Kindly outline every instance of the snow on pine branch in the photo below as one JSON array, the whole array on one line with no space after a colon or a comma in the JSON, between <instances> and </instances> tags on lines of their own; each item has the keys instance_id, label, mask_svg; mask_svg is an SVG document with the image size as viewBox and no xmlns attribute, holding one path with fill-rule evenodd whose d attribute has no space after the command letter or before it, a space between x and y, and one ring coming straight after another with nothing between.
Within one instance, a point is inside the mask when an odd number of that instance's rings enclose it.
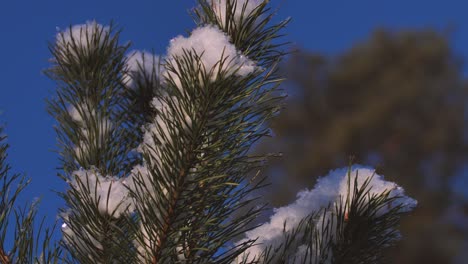
<instances>
[{"instance_id":1,"label":"snow on pine branch","mask_svg":"<svg viewBox=\"0 0 468 264\"><path fill-rule=\"evenodd\" d=\"M88 105L84 103L76 107L72 105L68 108L68 112L72 120L81 128L83 136L87 139L90 135L90 131L91 129L88 124L90 123L94 123L94 121L98 121L99 124L97 128L102 137L106 137L110 133L112 129L112 122L108 118L104 117L99 113L95 110L90 110Z\"/></svg>"},{"instance_id":2,"label":"snow on pine branch","mask_svg":"<svg viewBox=\"0 0 468 264\"><path fill-rule=\"evenodd\" d=\"M181 106L183 98L172 97L163 92L153 99L151 104L156 113L152 121L143 127L143 141L136 151L145 154L149 154L150 160L145 160L142 165L136 165L128 176L122 178L102 175L94 169L73 171L70 184L72 188L87 197L95 204L100 214L118 218L143 208L145 204L136 204L137 200L131 194L141 195L164 200L169 194L164 186L155 187L155 180L152 174L159 174L171 169L170 166L162 166L164 153L182 130L190 127L197 120L192 120L193 113L187 113L191 109L190 101ZM194 29L189 37L179 36L171 40L165 58L143 51L134 51L127 56L127 64L121 80L128 88L135 89L138 82L143 80L158 81L161 76L171 81L181 90L185 89L180 78L186 74L176 63L189 62L197 65L189 65L209 74L209 79L214 82L221 72L224 77L235 75L239 77L245 77L259 69L256 63L244 55L232 44L229 36L215 26L209 25ZM404 190L396 184L385 180L371 169L355 166L350 171L351 179L348 178L349 167L333 171L327 176L319 179L314 189L299 192L296 201L290 205L275 209L270 221L246 233L246 238L235 244L240 245L254 240L255 244L244 252L244 257L249 261L260 258L267 247L279 247L284 241L285 234L297 228L302 220L313 213L317 213L331 205L336 205L354 189L355 179L359 188L369 179L370 195L380 195L389 190L389 198L396 198L387 206L379 209L376 216L382 215L395 208L399 208L402 213L413 209L417 202L413 199L404 195ZM85 54L94 51L103 44L110 29L94 22L74 26L57 35L57 44L76 58L79 52ZM235 22L239 22L241 18L253 13L258 6L265 2L261 0L245 0L231 1L211 0L212 7L222 26L226 19L226 15L231 12ZM97 132L99 138L104 138L112 131L113 125L105 116L99 116L85 106L79 106L68 108L69 117L80 127L83 137L90 137L91 128L87 127L88 120L99 118L96 122L100 128ZM155 240L160 239L154 231L142 224L146 221L155 221L142 214L141 218L140 229L144 239L134 242L138 252L142 255L154 249ZM303 259L308 250L299 242L296 253L299 259ZM69 238L79 240L66 224L62 229ZM188 53L196 56L197 60L183 60ZM90 150L80 143L80 153L85 153ZM68 222L69 215L63 215L64 221ZM163 58L168 65L160 64ZM98 145L107 143L99 141ZM230 6L227 2L235 4ZM319 222L314 223L319 226Z\"/></svg>"},{"instance_id":3,"label":"snow on pine branch","mask_svg":"<svg viewBox=\"0 0 468 264\"><path fill-rule=\"evenodd\" d=\"M400 212L409 212L417 205L417 201L405 195L403 188L392 182L386 181L382 176L375 174L375 170L369 168L358 166L353 166L349 172L349 168L343 168L332 171L326 176L318 179L317 183L312 190L304 190L298 193L296 201L289 205L274 209L274 214L271 216L270 221L250 231L246 232L246 238L238 242L237 245L250 240L255 240L255 244L246 251L244 255L248 260L259 259L266 248L270 247L275 248L280 246L284 241L285 234L297 228L301 221L309 215L313 213L317 213L331 205L337 205L343 197L345 200L349 192L352 196L354 187L361 188L364 183L369 179L369 196L366 196L367 201L374 195L380 195L389 190L389 198L395 198L387 206L379 209L375 217L379 217L394 208L400 207ZM298 247L296 255L297 259L304 259L301 255L306 253L306 245ZM317 220L317 230L322 230L318 226L323 223ZM358 186L353 185L356 179ZM351 176L350 180L347 175ZM350 201L354 197L350 197Z\"/></svg>"},{"instance_id":4,"label":"snow on pine branch","mask_svg":"<svg viewBox=\"0 0 468 264\"><path fill-rule=\"evenodd\" d=\"M182 101L187 98L177 98L163 92L152 100L152 105L156 113L152 122L143 127L143 141L137 151L145 154L155 160L144 160L141 165L135 166L130 174L122 178L110 175L101 175L98 170L88 168L72 172L70 184L73 190L77 192L77 197L90 197L89 203L95 204L99 213L118 218L135 211L137 207L143 208L145 204L136 204L137 199L130 197L134 193L143 192L142 196L146 196L146 190L151 198L157 197L163 200L167 191L160 186L159 193L155 194L158 188L155 184L154 175L164 173L165 166L159 166L164 152L181 130L191 126L193 113L189 113L191 108L190 102ZM197 65L185 65L196 67L200 71L209 74L209 80L214 81L221 72L223 77L235 75L241 77L246 77L257 69L256 63L245 56L230 41L230 37L215 26L205 26L194 29L189 37L179 36L170 41L165 60L171 66L175 66L183 60L177 60L189 54L195 55L188 61ZM66 63L74 63L74 57L82 58L94 52L99 53L99 49L110 36L110 28L100 25L95 22L89 22L85 24L73 26L57 35L57 44L60 52L65 52ZM160 57L144 52L136 51L127 56L126 67L119 76L118 83L123 82L129 88L135 89L138 82L144 80L157 81L161 76L172 80L180 90L184 89L180 80L187 74L177 67L171 72L163 69L164 73L159 73ZM104 138L107 133L112 133L113 126L118 123L112 124L103 116L98 116L101 112L96 113L84 106L79 105L68 109L69 118L78 126L78 130L85 138L98 136ZM141 226L141 231L145 238L135 243L140 253L154 249L152 245L155 239L154 230L147 229ZM79 236L70 231L70 226L64 225L64 231L69 237L79 241ZM78 142L82 156L91 150ZM155 219L148 219L144 213L139 212L142 222ZM107 142L97 142L93 140L94 145L106 144ZM64 216L65 223L69 222L67 218L74 219L70 216ZM94 127L102 127L99 135L99 130L93 131ZM93 128L87 126L87 122L94 124Z\"/></svg>"},{"instance_id":5,"label":"snow on pine branch","mask_svg":"<svg viewBox=\"0 0 468 264\"><path fill-rule=\"evenodd\" d=\"M114 219L133 214L138 206L135 200L131 196L131 192L149 192L152 197L155 196L154 191L151 187L150 173L146 165L136 165L131 172L129 176L121 178L110 176L103 176L94 170L79 170L72 173L73 178L70 183L74 190L81 193L79 197L89 199L96 205L100 214L104 216L112 216ZM61 228L64 238L64 242L69 245L78 247L82 252L86 252L88 243L101 250L103 249L102 243L93 237L89 232L92 228L89 226L79 228L79 233L75 221L71 221L70 215L74 212L70 209L60 214L63 221ZM144 241L135 241L134 243L139 253L143 255L146 250L150 249L154 242L149 234L144 225L140 224L140 229L145 238Z\"/></svg>"},{"instance_id":6,"label":"snow on pine branch","mask_svg":"<svg viewBox=\"0 0 468 264\"><path fill-rule=\"evenodd\" d=\"M195 52L200 58L201 67L208 73L211 71L211 80L216 79L218 73L222 71L226 71L231 74L235 74L239 76L245 76L253 72L256 68L255 63L239 52L235 46L230 41L229 36L214 26L203 26L195 29L189 37L179 36L171 40L168 48L167 55L168 62L172 64L175 68L176 72L166 71L164 76L173 80L177 87L181 88L181 83L179 77L183 74L174 63L175 59L183 57L185 52ZM226 62L221 69L220 66L224 59Z\"/></svg>"},{"instance_id":7,"label":"snow on pine branch","mask_svg":"<svg viewBox=\"0 0 468 264\"><path fill-rule=\"evenodd\" d=\"M216 72L223 70L230 70L231 74L235 73L240 76L245 76L255 70L255 63L251 61L240 53L233 44L230 43L228 36L218 29L212 26L208 26L195 29L189 37L179 36L171 40L165 56L166 62L175 64L175 60L183 56L185 52L195 52L196 56L200 56L200 62L205 71L213 71L212 79L216 79ZM177 98L163 93L161 98L155 97L151 102L151 106L157 113L154 117L152 122L143 126L143 141L139 146L137 152L150 154L152 165L147 164L143 164L143 167L152 166L160 166L160 158L165 144L171 144L172 137L180 133L179 128L173 127L172 123L177 119L183 118L175 123L183 124L184 129L190 128L192 121L190 114L185 111L185 107L181 106ZM160 57L147 52L135 51L128 56L127 67L131 74L125 77L128 86L132 88L139 78L148 78L149 75L155 73L157 79L161 74L168 78L172 78L179 88L183 89L182 85L178 76L183 76L184 72L173 73L164 68L160 69L159 66L163 67L168 65L160 65ZM224 59L228 62L223 69L220 69L220 61ZM174 113L183 113L178 115Z\"/></svg>"},{"instance_id":8,"label":"snow on pine branch","mask_svg":"<svg viewBox=\"0 0 468 264\"><path fill-rule=\"evenodd\" d=\"M85 24L81 24L75 25L61 32L57 33L56 37L56 41L57 45L61 47L65 50L70 51L74 57L78 57L77 50L81 53L88 54L92 52L104 44L106 38L103 36L110 35L110 27L99 24L95 21L89 21Z\"/></svg>"},{"instance_id":9,"label":"snow on pine branch","mask_svg":"<svg viewBox=\"0 0 468 264\"><path fill-rule=\"evenodd\" d=\"M245 19L261 4L265 1L263 0L240 0L236 1L220 0L211 0L212 8L220 22L221 26L225 26L226 21L226 17L228 10L233 11L232 14L235 21L238 25L242 17ZM227 2L231 2L236 6L229 6ZM228 9L232 8L232 10Z\"/></svg>"},{"instance_id":10,"label":"snow on pine branch","mask_svg":"<svg viewBox=\"0 0 468 264\"><path fill-rule=\"evenodd\" d=\"M173 137L180 133L181 128L175 127L171 123L180 117L174 114L170 107L169 103L173 105L173 107L178 108L180 107L177 98L173 97L167 97L161 98L154 97L150 105L158 112L153 118L153 122L147 124L142 128L144 133L143 136L143 141L137 149L139 153L148 153L152 159L152 165L160 165L160 160L164 146L164 145L171 144ZM176 123L183 123L182 129L186 129L191 126L192 120L187 112L181 109L180 111L183 112L183 120Z\"/></svg>"},{"instance_id":11,"label":"snow on pine branch","mask_svg":"<svg viewBox=\"0 0 468 264\"><path fill-rule=\"evenodd\" d=\"M129 195L129 191L125 179L111 176L104 176L93 170L79 170L72 173L74 177L72 180L71 184L76 190L84 193L88 193L96 205L100 213L104 215L111 215L117 218L126 213L134 212L134 205L132 200Z\"/></svg>"},{"instance_id":12,"label":"snow on pine branch","mask_svg":"<svg viewBox=\"0 0 468 264\"><path fill-rule=\"evenodd\" d=\"M104 117L94 109L95 110L90 110L88 104L84 103L76 106L71 105L68 109L68 113L71 118L76 125L80 128L79 133L81 133L80 138L83 138L87 140L80 140L80 142L76 142L74 149L76 157L80 159L85 159L90 152L92 148L92 143L91 138L95 138L97 139L96 143L98 148L102 148L104 143L106 144L107 139L112 131L113 124L108 118ZM96 122L97 126L92 126L89 124L95 124Z\"/></svg>"},{"instance_id":13,"label":"snow on pine branch","mask_svg":"<svg viewBox=\"0 0 468 264\"><path fill-rule=\"evenodd\" d=\"M145 51L140 51L136 50L131 52L127 57L127 71L123 77L123 81L126 86L132 89L136 89L137 82L142 82L145 80L149 80L152 82L157 82L159 78L161 69L161 62L160 57L149 52Z\"/></svg>"}]
</instances>

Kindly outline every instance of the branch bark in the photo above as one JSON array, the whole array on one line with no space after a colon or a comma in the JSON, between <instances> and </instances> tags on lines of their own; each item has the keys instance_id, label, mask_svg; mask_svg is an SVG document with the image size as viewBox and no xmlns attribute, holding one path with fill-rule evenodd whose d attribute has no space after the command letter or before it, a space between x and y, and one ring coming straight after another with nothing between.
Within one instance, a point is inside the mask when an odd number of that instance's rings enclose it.
<instances>
[{"instance_id":1,"label":"branch bark","mask_svg":"<svg viewBox=\"0 0 468 264\"><path fill-rule=\"evenodd\" d=\"M0 248L0 263L3 264L9 264L11 263L10 259L6 253L5 252L3 248Z\"/></svg>"}]
</instances>

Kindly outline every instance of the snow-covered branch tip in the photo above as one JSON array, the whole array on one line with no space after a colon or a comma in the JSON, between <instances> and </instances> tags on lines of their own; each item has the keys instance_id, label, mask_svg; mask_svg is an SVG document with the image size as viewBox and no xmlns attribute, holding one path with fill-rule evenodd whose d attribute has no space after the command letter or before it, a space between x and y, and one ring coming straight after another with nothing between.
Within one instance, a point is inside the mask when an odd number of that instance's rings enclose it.
<instances>
[{"instance_id":1,"label":"snow-covered branch tip","mask_svg":"<svg viewBox=\"0 0 468 264\"><path fill-rule=\"evenodd\" d=\"M267 2L269 0L240 0L236 1L214 0L209 0L213 10L217 17L220 23L223 27L231 21L235 22L238 26L244 20L248 19L257 8L263 3Z\"/></svg>"},{"instance_id":2,"label":"snow-covered branch tip","mask_svg":"<svg viewBox=\"0 0 468 264\"><path fill-rule=\"evenodd\" d=\"M417 201L405 195L403 188L392 182L385 181L383 177L375 173L373 169L356 165L349 168L345 168L332 171L326 176L318 179L317 183L313 189L299 192L297 200L292 204L275 209L270 221L246 233L246 238L236 244L240 244L249 241L256 241L243 255L243 260L251 261L262 260L269 264L273 260L278 260L278 256L268 256L268 251L284 251L289 263L301 263L306 260L308 264L313 260L328 259L327 263L335 263L330 261L335 258L333 251L340 242L344 226L352 220L360 221L365 225L371 222L389 224L386 228L376 230L377 236L387 236L386 242L392 243L400 238L397 223L393 221L385 222L384 219L396 217L398 221L401 215L415 209ZM313 226L308 238L304 238L306 224L313 224ZM373 237L364 237L369 234L363 233L364 238L372 241ZM382 248L390 245L387 243L382 243ZM359 216L367 216L367 219L360 219ZM309 218L309 223L303 221ZM320 239L315 241L314 237Z\"/></svg>"},{"instance_id":3,"label":"snow-covered branch tip","mask_svg":"<svg viewBox=\"0 0 468 264\"><path fill-rule=\"evenodd\" d=\"M159 83L160 78L162 69L163 68L162 63L160 56L154 54L146 51L141 51L135 50L130 52L127 56L127 70L123 77L123 81L126 86L131 89L136 89L138 83L147 84L144 82Z\"/></svg>"},{"instance_id":4,"label":"snow-covered branch tip","mask_svg":"<svg viewBox=\"0 0 468 264\"><path fill-rule=\"evenodd\" d=\"M89 21L84 24L80 24L72 26L67 29L63 31L58 32L56 36L56 44L60 47L65 51L71 52L71 53L76 59L80 55L84 55L89 54L100 48L105 42L106 38L110 33L110 27L99 24L95 21Z\"/></svg>"},{"instance_id":5,"label":"snow-covered branch tip","mask_svg":"<svg viewBox=\"0 0 468 264\"><path fill-rule=\"evenodd\" d=\"M235 74L242 77L252 73L256 68L256 64L238 51L235 45L230 42L230 38L224 32L213 26L210 25L202 27L196 28L189 37L179 36L171 40L167 52L168 63L174 67L174 72L168 71L164 72L164 76L168 79L172 80L180 90L182 85L179 78L183 73L176 64L175 59L183 57L186 52L194 52L200 58L199 65L193 65L199 67L204 71L209 73L212 81L217 78L221 72L226 72L229 74Z\"/></svg>"}]
</instances>

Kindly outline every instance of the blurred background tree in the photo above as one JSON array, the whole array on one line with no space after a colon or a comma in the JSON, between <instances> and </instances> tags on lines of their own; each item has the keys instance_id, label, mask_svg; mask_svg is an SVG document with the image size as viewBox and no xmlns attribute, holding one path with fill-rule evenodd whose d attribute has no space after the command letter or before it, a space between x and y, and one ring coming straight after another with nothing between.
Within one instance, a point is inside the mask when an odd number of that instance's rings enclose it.
<instances>
[{"instance_id":1,"label":"blurred background tree","mask_svg":"<svg viewBox=\"0 0 468 264\"><path fill-rule=\"evenodd\" d=\"M412 216L402 222L403 241L389 252L389 263L451 263L467 237L447 215L455 209L460 216L460 208L468 208L452 191L452 178L468 159L465 123L465 104L468 98L465 79L462 70L462 61L452 50L446 34L431 30L395 32L377 29L367 41L358 44L336 57L327 56L301 51L294 53L284 67L289 79L286 89L290 95L285 110L273 121L273 131L277 135L259 148L283 152L285 158L273 160L266 172L274 181L266 196L273 206L283 205L293 200L297 192L305 186L312 187L318 176L326 175L329 170L349 164L351 156L354 162L376 166L377 172L398 183L411 195L419 201L418 207Z\"/></svg>"}]
</instances>

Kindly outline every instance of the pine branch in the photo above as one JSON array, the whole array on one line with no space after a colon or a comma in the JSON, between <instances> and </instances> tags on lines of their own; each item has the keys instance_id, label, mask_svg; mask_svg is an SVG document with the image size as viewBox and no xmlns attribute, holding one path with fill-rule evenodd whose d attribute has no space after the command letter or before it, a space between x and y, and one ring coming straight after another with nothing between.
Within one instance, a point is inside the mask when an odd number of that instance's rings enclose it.
<instances>
[{"instance_id":1,"label":"pine branch","mask_svg":"<svg viewBox=\"0 0 468 264\"><path fill-rule=\"evenodd\" d=\"M4 264L15 263L32 263L36 262L47 263L57 263L61 255L61 251L55 244L50 241L54 228L43 230L44 218L37 229L36 225L36 218L38 201L34 202L21 210L16 204L17 199L23 190L29 185L30 181L24 176L17 174L10 175L10 166L6 163L8 145L4 143L6 137L2 135L4 129L0 127L0 226L0 263ZM8 252L5 247L5 242L10 226L10 220L14 220L14 227L13 242L7 243L12 245ZM42 240L42 249L40 246Z\"/></svg>"},{"instance_id":2,"label":"pine branch","mask_svg":"<svg viewBox=\"0 0 468 264\"><path fill-rule=\"evenodd\" d=\"M298 200L293 204L277 209L270 222L249 233L248 238L259 236L256 243L248 249L241 259L244 263L311 263L315 264L330 263L381 263L384 249L396 243L400 238L398 228L400 219L415 207L416 201L404 195L403 190L393 183L384 181L382 177L374 174L373 170L354 166L347 169L333 171L327 176L320 179L314 189L300 193ZM284 222L282 232L278 230L277 222ZM265 238L264 233L269 233Z\"/></svg>"},{"instance_id":3,"label":"pine branch","mask_svg":"<svg viewBox=\"0 0 468 264\"><path fill-rule=\"evenodd\" d=\"M360 186L357 183L358 177L357 172L354 178L354 188L348 191L349 193L348 197L344 198L335 206L336 216L336 234L335 241L332 246L334 263L380 263L385 248L395 243L399 238L399 233L398 228L400 219L406 212L405 205L398 200L404 197L390 196L391 190L387 190L378 194L370 194L372 187L370 184L373 176L365 180ZM354 177L347 175L350 180Z\"/></svg>"},{"instance_id":4,"label":"pine branch","mask_svg":"<svg viewBox=\"0 0 468 264\"><path fill-rule=\"evenodd\" d=\"M198 27L187 37L178 37L171 42L164 63L152 54L136 53L127 57L123 55L128 47L118 45L118 33L95 23L69 29L58 36L57 44L51 47L55 62L48 73L59 85L57 97L49 103L49 110L59 122L57 129L63 162L63 178L71 187L62 196L70 209L61 212L65 224L63 245L70 255L69 263L232 263L323 262L331 261L370 261L396 236L395 227L399 219L400 208L381 213L385 206L397 200L386 191L371 195L370 181L348 183L347 195L333 204L324 204L304 214L291 227L285 222L282 243L274 243L260 251L262 238L249 236L242 241L234 242L243 232L255 233L257 229L249 226L264 209L254 207L254 192L263 186L263 178L256 183L250 181L249 175L261 169L269 155L250 156L250 150L256 142L269 134L267 123L280 110L283 97L277 95L282 81L278 74L277 66L284 54L284 44L277 41L289 20L270 26L274 14L267 7L268 1L201 1L194 14ZM234 215L242 209L248 209L248 215ZM362 230L368 236L356 236ZM138 154L131 153L136 148Z\"/></svg>"},{"instance_id":5,"label":"pine branch","mask_svg":"<svg viewBox=\"0 0 468 264\"><path fill-rule=\"evenodd\" d=\"M278 111L280 98L273 95L281 81L276 75L276 65L283 53L277 53L270 42L277 31L268 31L273 34L263 38L257 35L259 43L256 57L254 51L249 51L251 55L259 59L257 69L245 75L247 60L233 54L227 45L216 63L206 62L205 57L210 50L182 49L173 55L169 54L165 66L164 90L155 96L154 102L156 109L154 120L147 128L143 145L144 173L138 172L133 179L136 186L133 192L142 227L137 234L138 242L144 250L141 256L149 263L160 263L181 261L200 262L212 260L218 263L231 263L235 257L248 247L249 242L237 247L226 254L218 254L219 250L248 228L246 227L262 210L251 210L252 214L230 220L234 212L249 205L252 200L246 198L261 185L248 185L247 174L260 167L266 157L249 157L247 153L255 142L269 133L263 124ZM197 38L200 34L217 34L221 40L226 36L213 27L203 26L195 30L191 37ZM264 14L255 12L253 20ZM237 62L243 60L246 64L236 66Z\"/></svg>"},{"instance_id":6,"label":"pine branch","mask_svg":"<svg viewBox=\"0 0 468 264\"><path fill-rule=\"evenodd\" d=\"M65 173L70 173L81 168L97 167L103 175L118 175L127 169L126 156L129 150L124 147L128 143L124 129L121 127L124 121L121 116L121 111L118 106L120 96L123 92L122 76L125 65L125 52L129 46L119 46L119 32L115 30L113 26L104 27L94 22L89 22L85 25L73 27L57 35L57 43L51 44L50 49L53 56L53 66L45 72L50 78L56 81L58 86L57 97L47 102L49 113L59 121L56 129L59 139Z\"/></svg>"},{"instance_id":7,"label":"pine branch","mask_svg":"<svg viewBox=\"0 0 468 264\"><path fill-rule=\"evenodd\" d=\"M284 35L280 32L289 24L290 19L287 19L277 24L272 24L275 13L269 6L269 1L260 1L248 0L244 1L230 0L199 0L200 7L194 9L193 16L195 21L199 26L207 24L212 24L216 25L229 35L234 45L244 54L253 60L258 62L261 67L269 68L278 62L277 59L285 55L284 47L288 45L288 41L283 43L277 41Z\"/></svg>"},{"instance_id":8,"label":"pine branch","mask_svg":"<svg viewBox=\"0 0 468 264\"><path fill-rule=\"evenodd\" d=\"M48 102L49 111L58 121L57 132L59 139L63 173L58 175L71 186L68 192L61 194L69 209L62 211L64 239L63 247L70 253L71 258L83 263L127 262L135 258L132 249L131 234L128 223L133 221L131 216L124 216L127 220L120 219L122 212L130 210L122 202L125 197L126 189L118 178L130 172L133 162L129 155L135 145L135 139L126 128L123 112L120 105L120 97L124 94L125 53L128 47L119 44L119 33L113 26L105 27L93 21L86 24L72 27L58 34L56 42L49 47L53 55L53 65L47 72L48 76L56 81L58 86L57 97Z\"/></svg>"},{"instance_id":9,"label":"pine branch","mask_svg":"<svg viewBox=\"0 0 468 264\"><path fill-rule=\"evenodd\" d=\"M191 52L186 52L183 56L175 59L174 64L169 69L180 80L168 79L174 96L164 100L169 110L165 113L159 113L162 122L157 123L157 131L161 132L168 129L168 135L163 137L164 144L156 147L160 149L157 154L152 154L150 149L146 154L146 162L157 160L161 164L150 168L156 171L154 181L157 186L167 186L167 196L156 199L163 203L162 208L170 208L162 210L163 220L155 225L154 232L160 234L156 243L156 260L162 262L178 259L171 252L178 252L177 247L182 247L184 252L183 260L201 261L209 256L213 257L220 247L233 238L233 234L226 233L222 238L216 233L223 233L225 229L238 230L247 222L252 221L258 212L227 224L225 218L240 208L236 204L253 190L247 185L241 185L249 171L258 166L258 161L245 156L251 145L265 134L260 125L278 109L264 102L266 95L272 91L259 92L264 79L251 76L249 80L231 77L228 71L221 71L215 81L211 80L211 74L191 65L201 65L200 57ZM247 96L258 92L258 109L246 105L251 99ZM154 215L158 213L144 211L148 208L157 208L158 204L152 204L138 210L144 215ZM229 263L232 256L225 258L218 258L219 263ZM179 236L186 238L185 245L178 244ZM159 141L159 133L152 136L155 142ZM177 87L178 80L184 86L183 91ZM186 113L189 113L190 126L187 127ZM186 216L190 216L190 224L188 227ZM202 76L202 80L197 80L193 77ZM232 90L221 90L224 86ZM243 87L249 87L244 92ZM148 149L155 148L149 145Z\"/></svg>"}]
</instances>

